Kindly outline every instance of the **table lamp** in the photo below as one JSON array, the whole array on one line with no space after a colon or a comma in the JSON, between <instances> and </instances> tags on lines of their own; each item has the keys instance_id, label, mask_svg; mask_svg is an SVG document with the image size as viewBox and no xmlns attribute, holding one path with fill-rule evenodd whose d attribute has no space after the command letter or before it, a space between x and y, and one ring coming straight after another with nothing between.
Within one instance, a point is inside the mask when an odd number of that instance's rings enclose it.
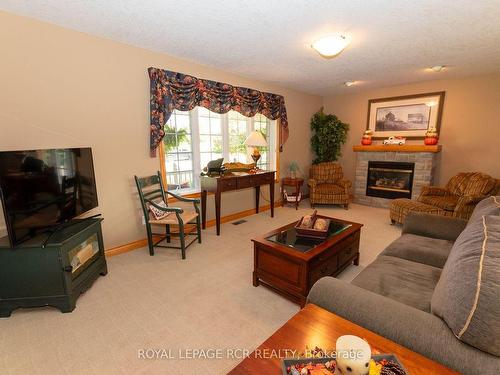
<instances>
[{"instance_id":1,"label":"table lamp","mask_svg":"<svg viewBox=\"0 0 500 375\"><path fill-rule=\"evenodd\" d=\"M249 135L244 142L245 146L253 147L253 151L251 155L252 158L255 164L257 167L257 163L261 156L258 147L266 147L269 145L268 144L262 133L259 131L252 131Z\"/></svg>"}]
</instances>

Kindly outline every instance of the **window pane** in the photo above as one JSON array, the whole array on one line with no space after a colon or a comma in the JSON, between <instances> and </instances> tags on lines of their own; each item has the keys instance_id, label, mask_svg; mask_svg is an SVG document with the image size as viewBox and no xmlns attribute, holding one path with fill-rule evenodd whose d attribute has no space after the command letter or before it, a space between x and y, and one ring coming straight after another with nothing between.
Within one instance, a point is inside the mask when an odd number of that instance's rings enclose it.
<instances>
[{"instance_id":1,"label":"window pane","mask_svg":"<svg viewBox=\"0 0 500 375\"><path fill-rule=\"evenodd\" d=\"M211 148L210 135L200 135L200 152L210 152L211 150Z\"/></svg>"},{"instance_id":2,"label":"window pane","mask_svg":"<svg viewBox=\"0 0 500 375\"><path fill-rule=\"evenodd\" d=\"M221 126L221 122L220 118L211 118L210 120L210 124L211 134L222 134Z\"/></svg>"},{"instance_id":3,"label":"window pane","mask_svg":"<svg viewBox=\"0 0 500 375\"><path fill-rule=\"evenodd\" d=\"M190 123L189 112L182 112L188 114L186 115L177 115L176 118L176 125L178 132L179 130L183 130L188 133L190 133L191 132L190 127Z\"/></svg>"},{"instance_id":4,"label":"window pane","mask_svg":"<svg viewBox=\"0 0 500 375\"><path fill-rule=\"evenodd\" d=\"M201 168L205 168L208 163L208 162L212 160L211 153L205 153L201 152L200 155L200 164Z\"/></svg>"},{"instance_id":5,"label":"window pane","mask_svg":"<svg viewBox=\"0 0 500 375\"><path fill-rule=\"evenodd\" d=\"M194 188L194 182L193 161L191 128L189 112L182 112L175 110L165 127L165 136L163 140L165 155L165 162L167 185L167 190L176 190Z\"/></svg>"},{"instance_id":6,"label":"window pane","mask_svg":"<svg viewBox=\"0 0 500 375\"><path fill-rule=\"evenodd\" d=\"M210 111L207 109L203 107L198 107L198 113L200 116L204 116L208 117L210 115Z\"/></svg>"},{"instance_id":7,"label":"window pane","mask_svg":"<svg viewBox=\"0 0 500 375\"><path fill-rule=\"evenodd\" d=\"M199 133L202 134L210 134L210 119L207 117L199 117Z\"/></svg>"},{"instance_id":8,"label":"window pane","mask_svg":"<svg viewBox=\"0 0 500 375\"><path fill-rule=\"evenodd\" d=\"M178 140L179 144L178 145L178 151L181 152L190 152L192 151L191 144L191 135L185 135L187 136L180 138L179 136Z\"/></svg>"},{"instance_id":9,"label":"window pane","mask_svg":"<svg viewBox=\"0 0 500 375\"><path fill-rule=\"evenodd\" d=\"M211 151L214 153L218 153L222 154L222 136L212 136L211 139Z\"/></svg>"}]
</instances>

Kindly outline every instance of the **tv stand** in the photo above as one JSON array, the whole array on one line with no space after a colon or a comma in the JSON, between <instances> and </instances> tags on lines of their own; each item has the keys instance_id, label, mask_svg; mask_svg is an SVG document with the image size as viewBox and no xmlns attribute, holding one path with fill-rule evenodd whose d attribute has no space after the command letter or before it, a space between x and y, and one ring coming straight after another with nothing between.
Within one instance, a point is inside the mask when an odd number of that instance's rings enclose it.
<instances>
[{"instance_id":1,"label":"tv stand","mask_svg":"<svg viewBox=\"0 0 500 375\"><path fill-rule=\"evenodd\" d=\"M86 218L72 220L72 225L61 228L51 234L41 234L13 248L9 244L8 237L0 238L0 317L9 317L14 309L21 308L47 306L53 306L59 308L64 313L73 311L76 306L76 301L81 293L85 292L99 276L107 274L107 265L105 260L101 224L102 218Z\"/></svg>"}]
</instances>

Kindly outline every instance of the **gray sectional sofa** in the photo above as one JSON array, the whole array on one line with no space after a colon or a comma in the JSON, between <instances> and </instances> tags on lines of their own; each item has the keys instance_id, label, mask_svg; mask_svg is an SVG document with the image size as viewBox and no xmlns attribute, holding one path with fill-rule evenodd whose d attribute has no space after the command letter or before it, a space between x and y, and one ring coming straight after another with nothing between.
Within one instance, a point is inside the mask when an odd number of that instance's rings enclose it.
<instances>
[{"instance_id":1,"label":"gray sectional sofa","mask_svg":"<svg viewBox=\"0 0 500 375\"><path fill-rule=\"evenodd\" d=\"M349 284L331 277L322 278L312 288L308 297L308 303L313 303L423 355L465 374L500 374L500 197L491 197L480 202L468 222L459 219L421 213L411 213L405 220L401 236L391 244Z\"/></svg>"}]
</instances>

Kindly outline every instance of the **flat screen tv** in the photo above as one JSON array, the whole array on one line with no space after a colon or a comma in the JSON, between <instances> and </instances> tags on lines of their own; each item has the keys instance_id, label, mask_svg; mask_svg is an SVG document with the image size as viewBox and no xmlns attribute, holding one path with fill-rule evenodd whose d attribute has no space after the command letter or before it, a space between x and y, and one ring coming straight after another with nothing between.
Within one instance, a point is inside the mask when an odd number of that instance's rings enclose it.
<instances>
[{"instance_id":1,"label":"flat screen tv","mask_svg":"<svg viewBox=\"0 0 500 375\"><path fill-rule=\"evenodd\" d=\"M60 225L81 214L96 207L98 203L93 163L92 152L91 148L68 148L66 149L53 149L0 152L0 193L10 245L13 247L45 231L56 228Z\"/></svg>"}]
</instances>

